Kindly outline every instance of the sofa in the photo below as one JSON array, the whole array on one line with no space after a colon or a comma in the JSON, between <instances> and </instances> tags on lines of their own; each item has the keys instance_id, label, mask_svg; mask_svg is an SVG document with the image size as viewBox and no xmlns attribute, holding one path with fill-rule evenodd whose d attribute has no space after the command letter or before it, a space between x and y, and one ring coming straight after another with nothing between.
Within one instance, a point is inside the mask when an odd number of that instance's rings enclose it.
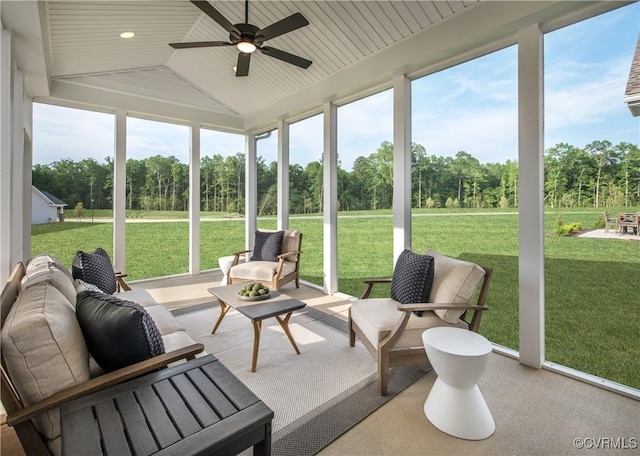
<instances>
[{"instance_id":1,"label":"sofa","mask_svg":"<svg viewBox=\"0 0 640 456\"><path fill-rule=\"evenodd\" d=\"M136 289L107 295L92 289L91 285L74 279L69 270L49 255L35 256L25 267L21 262L17 264L3 290L1 306L2 402L7 412L7 423L14 427L27 454L61 454L59 406L69 400L130 379L183 359L191 359L204 352L202 344L197 344L166 308L158 304L146 290ZM106 362L121 359L133 349L109 354L110 346L96 347L96 339L111 340L114 347L121 341L121 336L110 334L95 335L103 325L88 326L80 319L79 306L85 301L90 303L84 306L89 312L89 320L97 315L105 321L111 320L108 313L95 314L97 302L117 301L116 312L122 312L135 327L123 334L125 338L135 334L141 341L126 343L139 345L145 359L134 359L131 365L116 365ZM107 302L104 309L112 312L115 308Z\"/></svg>"}]
</instances>

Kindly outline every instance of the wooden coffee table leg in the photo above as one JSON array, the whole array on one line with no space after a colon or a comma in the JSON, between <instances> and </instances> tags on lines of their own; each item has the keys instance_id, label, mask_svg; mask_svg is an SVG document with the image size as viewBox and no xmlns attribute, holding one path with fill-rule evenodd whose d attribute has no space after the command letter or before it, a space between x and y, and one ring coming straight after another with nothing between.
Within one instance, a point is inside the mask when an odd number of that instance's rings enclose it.
<instances>
[{"instance_id":1,"label":"wooden coffee table leg","mask_svg":"<svg viewBox=\"0 0 640 456\"><path fill-rule=\"evenodd\" d=\"M288 324L293 312L288 312L284 319L279 316L275 317L283 329L288 338L290 342L297 354L300 354L300 351L289 329L289 325Z\"/></svg>"},{"instance_id":2,"label":"wooden coffee table leg","mask_svg":"<svg viewBox=\"0 0 640 456\"><path fill-rule=\"evenodd\" d=\"M261 330L261 320L252 320L253 325L254 329L254 343L252 361L252 366L251 371L256 373L257 366L257 362L259 346Z\"/></svg>"},{"instance_id":3,"label":"wooden coffee table leg","mask_svg":"<svg viewBox=\"0 0 640 456\"><path fill-rule=\"evenodd\" d=\"M231 307L222 301L222 300L218 299L218 302L220 306L221 310L220 314L212 330L211 334L214 334L221 323L224 317Z\"/></svg>"}]
</instances>

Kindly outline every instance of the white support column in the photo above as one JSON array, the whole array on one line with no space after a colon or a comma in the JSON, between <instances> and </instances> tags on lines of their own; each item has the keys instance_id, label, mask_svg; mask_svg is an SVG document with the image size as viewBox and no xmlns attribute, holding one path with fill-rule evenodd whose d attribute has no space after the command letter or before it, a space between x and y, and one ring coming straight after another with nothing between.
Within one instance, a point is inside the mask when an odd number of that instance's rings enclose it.
<instances>
[{"instance_id":1,"label":"white support column","mask_svg":"<svg viewBox=\"0 0 640 456\"><path fill-rule=\"evenodd\" d=\"M246 141L245 170L245 245L247 249L253 248L253 246L257 224L257 162L256 139L255 134L246 134Z\"/></svg>"},{"instance_id":2,"label":"white support column","mask_svg":"<svg viewBox=\"0 0 640 456\"><path fill-rule=\"evenodd\" d=\"M115 266L121 271L126 272L126 252L125 248L126 230L126 141L127 135L126 131L127 117L126 111L117 109L115 117L115 150L113 186L113 216L114 220L113 237L113 261Z\"/></svg>"},{"instance_id":3,"label":"white support column","mask_svg":"<svg viewBox=\"0 0 640 456\"><path fill-rule=\"evenodd\" d=\"M278 191L277 194L277 230L283 230L288 229L289 223L289 123L281 119L278 123L278 153L277 184Z\"/></svg>"},{"instance_id":4,"label":"white support column","mask_svg":"<svg viewBox=\"0 0 640 456\"><path fill-rule=\"evenodd\" d=\"M393 263L405 248L411 248L412 236L411 203L412 199L411 188L411 82L405 75L395 76L393 82L394 123L393 186Z\"/></svg>"},{"instance_id":5,"label":"white support column","mask_svg":"<svg viewBox=\"0 0 640 456\"><path fill-rule=\"evenodd\" d=\"M190 138L189 195L189 257L190 261L189 266L190 275L196 275L200 273L200 123L193 122L191 126L190 133Z\"/></svg>"},{"instance_id":6,"label":"white support column","mask_svg":"<svg viewBox=\"0 0 640 456\"><path fill-rule=\"evenodd\" d=\"M5 178L11 174L12 168L12 103L11 99L12 75L13 63L11 51L11 43L12 37L10 31L0 29L0 177L0 280L5 281L11 272L12 263L16 260L11 255L11 206L12 194L11 179Z\"/></svg>"},{"instance_id":7,"label":"white support column","mask_svg":"<svg viewBox=\"0 0 640 456\"><path fill-rule=\"evenodd\" d=\"M537 24L518 32L518 81L519 139L519 258L519 343L520 363L540 369L545 357L544 337L545 333L544 320L544 165L543 117L544 113L543 97L544 93L543 80L543 36Z\"/></svg>"},{"instance_id":8,"label":"white support column","mask_svg":"<svg viewBox=\"0 0 640 456\"><path fill-rule=\"evenodd\" d=\"M326 294L332 294L338 291L337 230L337 172L338 166L337 143L337 106L327 101L324 105L323 112L324 116L323 184L323 260L324 290Z\"/></svg>"},{"instance_id":9,"label":"white support column","mask_svg":"<svg viewBox=\"0 0 640 456\"><path fill-rule=\"evenodd\" d=\"M32 99L25 96L23 99L23 116L25 129L24 134L23 176L22 179L22 193L25 195L23 217L23 235L22 237L23 251L27 256L31 257L31 240L30 231L31 225L32 203L31 193L32 181L33 152L32 147Z\"/></svg>"},{"instance_id":10,"label":"white support column","mask_svg":"<svg viewBox=\"0 0 640 456\"><path fill-rule=\"evenodd\" d=\"M23 110L24 106L23 102L24 96L24 74L20 71L14 68L13 77L12 118L12 158L10 179L12 188L11 209L11 256L14 262L18 260L24 261L30 258L30 252L23 252L23 244L21 240L25 232L29 232L30 225L23 227L25 204L26 199L31 199L31 190L26 194L23 193L22 179L23 175L24 159L24 114Z\"/></svg>"}]
</instances>

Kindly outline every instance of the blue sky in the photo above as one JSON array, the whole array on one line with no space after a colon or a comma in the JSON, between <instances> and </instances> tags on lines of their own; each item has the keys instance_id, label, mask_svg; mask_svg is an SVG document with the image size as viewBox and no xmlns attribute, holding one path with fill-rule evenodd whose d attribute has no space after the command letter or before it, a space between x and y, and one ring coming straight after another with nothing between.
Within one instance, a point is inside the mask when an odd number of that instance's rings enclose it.
<instances>
[{"instance_id":1,"label":"blue sky","mask_svg":"<svg viewBox=\"0 0 640 456\"><path fill-rule=\"evenodd\" d=\"M640 2L545 35L545 147L551 147L563 141L581 148L594 140L606 139L616 144L622 141L640 144L640 118L632 117L623 100L630 65L640 30ZM517 48L513 46L412 82L412 141L424 145L429 155L452 156L463 149L485 163L517 159ZM100 162L114 153L113 115L34 104L34 163L47 164L66 158L77 161L91 156ZM356 158L373 154L382 141L392 141L392 94L389 90L338 108L338 151L342 167L349 170ZM188 164L188 127L129 118L127 158L142 158L154 155L173 155ZM290 125L290 161L304 166L310 161L319 160L322 153L322 119L320 115ZM242 135L205 131L202 135L202 155L229 155L244 151L245 141ZM276 159L277 133L258 143L258 152L268 163Z\"/></svg>"}]
</instances>

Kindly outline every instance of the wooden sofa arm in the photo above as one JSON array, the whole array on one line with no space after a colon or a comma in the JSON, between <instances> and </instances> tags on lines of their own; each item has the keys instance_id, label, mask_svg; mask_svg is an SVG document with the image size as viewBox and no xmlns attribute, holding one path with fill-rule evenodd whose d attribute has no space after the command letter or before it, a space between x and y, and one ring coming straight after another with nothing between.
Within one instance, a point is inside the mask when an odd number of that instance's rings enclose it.
<instances>
[{"instance_id":1,"label":"wooden sofa arm","mask_svg":"<svg viewBox=\"0 0 640 456\"><path fill-rule=\"evenodd\" d=\"M369 296L375 284L382 284L391 283L392 279L390 278L366 278L368 279L363 279L363 283L366 284L366 288L362 295L361 295L360 299L367 299Z\"/></svg>"},{"instance_id":2,"label":"wooden sofa arm","mask_svg":"<svg viewBox=\"0 0 640 456\"><path fill-rule=\"evenodd\" d=\"M183 359L193 359L195 355L204 351L204 345L199 343L191 345L160 355L151 358L100 376L58 392L37 403L31 405L8 415L6 420L8 425L13 426L25 421L72 400L129 380L167 365L173 362Z\"/></svg>"}]
</instances>

